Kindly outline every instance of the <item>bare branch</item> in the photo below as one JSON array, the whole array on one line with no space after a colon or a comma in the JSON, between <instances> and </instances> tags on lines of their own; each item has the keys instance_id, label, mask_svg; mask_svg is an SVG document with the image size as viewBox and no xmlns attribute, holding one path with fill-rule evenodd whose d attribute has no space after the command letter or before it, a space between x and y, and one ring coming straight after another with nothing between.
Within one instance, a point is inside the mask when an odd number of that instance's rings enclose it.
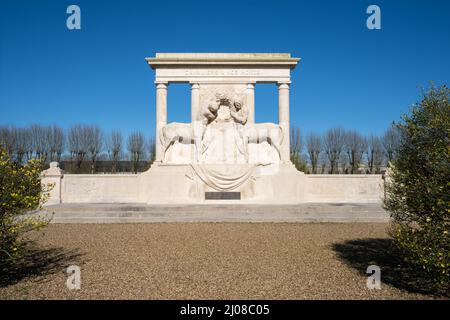
<instances>
[{"instance_id":1,"label":"bare branch","mask_svg":"<svg viewBox=\"0 0 450 320\"><path fill-rule=\"evenodd\" d=\"M35 124L30 127L31 132L31 136L32 148L35 154L35 157L45 162L47 160L50 150L51 129L52 128Z\"/></svg>"},{"instance_id":2,"label":"bare branch","mask_svg":"<svg viewBox=\"0 0 450 320\"><path fill-rule=\"evenodd\" d=\"M106 141L106 145L107 149L110 159L112 162L111 172L113 173L117 172L118 163L122 151L122 147L123 139L121 132L117 131L113 131L109 136Z\"/></svg>"},{"instance_id":3,"label":"bare branch","mask_svg":"<svg viewBox=\"0 0 450 320\"><path fill-rule=\"evenodd\" d=\"M137 167L140 160L144 152L144 145L145 141L144 136L141 132L134 132L128 136L127 146L128 150L130 153L133 169L133 170L136 174L138 169Z\"/></svg>"},{"instance_id":4,"label":"bare branch","mask_svg":"<svg viewBox=\"0 0 450 320\"><path fill-rule=\"evenodd\" d=\"M101 129L96 125L93 125L85 127L87 138L87 150L89 153L91 161L91 173L95 173L96 169L96 164L97 158L102 149L103 143L103 135Z\"/></svg>"},{"instance_id":5,"label":"bare branch","mask_svg":"<svg viewBox=\"0 0 450 320\"><path fill-rule=\"evenodd\" d=\"M310 163L311 163L312 171L313 174L317 174L317 168L319 161L319 156L322 150L322 145L323 145L321 136L317 134L313 133L309 133L306 138L306 146L309 157Z\"/></svg>"},{"instance_id":6,"label":"bare branch","mask_svg":"<svg viewBox=\"0 0 450 320\"><path fill-rule=\"evenodd\" d=\"M155 158L156 150L155 138L154 137L150 137L147 142L147 146L149 154L149 163L152 164Z\"/></svg>"},{"instance_id":7,"label":"bare branch","mask_svg":"<svg viewBox=\"0 0 450 320\"><path fill-rule=\"evenodd\" d=\"M13 127L9 126L3 126L1 127L0 128L0 146L1 146L6 149L6 150L11 158L12 157L14 150L15 141L13 140L15 139Z\"/></svg>"},{"instance_id":8,"label":"bare branch","mask_svg":"<svg viewBox=\"0 0 450 320\"><path fill-rule=\"evenodd\" d=\"M354 130L346 132L344 137L345 141L344 142L344 146L348 161L350 165L352 174L358 173L359 167L362 162L363 156L367 148L367 143L366 139Z\"/></svg>"},{"instance_id":9,"label":"bare branch","mask_svg":"<svg viewBox=\"0 0 450 320\"><path fill-rule=\"evenodd\" d=\"M382 143L384 148L385 154L387 158L388 164L394 159L396 158L396 151L398 147L400 139L400 134L399 130L394 123L393 123L387 130L383 136L382 139Z\"/></svg>"},{"instance_id":10,"label":"bare branch","mask_svg":"<svg viewBox=\"0 0 450 320\"><path fill-rule=\"evenodd\" d=\"M22 164L24 160L25 156L28 152L31 146L31 134L29 129L25 128L14 128L14 133L15 137L14 141L15 143L14 148L14 152L16 156L16 159L17 163Z\"/></svg>"},{"instance_id":11,"label":"bare branch","mask_svg":"<svg viewBox=\"0 0 450 320\"><path fill-rule=\"evenodd\" d=\"M53 125L50 129L50 161L55 161L59 162L64 149L64 141L65 137L63 129L55 125Z\"/></svg>"},{"instance_id":12,"label":"bare branch","mask_svg":"<svg viewBox=\"0 0 450 320\"><path fill-rule=\"evenodd\" d=\"M70 127L68 137L68 146L71 157L71 160L75 159L77 163L77 169L80 170L83 161L88 151L89 147L89 139L87 130L85 126L78 124Z\"/></svg>"},{"instance_id":13,"label":"bare branch","mask_svg":"<svg viewBox=\"0 0 450 320\"><path fill-rule=\"evenodd\" d=\"M368 138L367 155L367 159L369 171L371 173L379 173L383 162L383 145L382 147L381 139L376 136L372 135Z\"/></svg>"},{"instance_id":14,"label":"bare branch","mask_svg":"<svg viewBox=\"0 0 450 320\"><path fill-rule=\"evenodd\" d=\"M333 174L338 172L338 165L339 161L344 145L344 139L345 133L344 129L339 127L337 128L329 129L324 136L324 144L325 152L327 156L330 163L330 173Z\"/></svg>"}]
</instances>

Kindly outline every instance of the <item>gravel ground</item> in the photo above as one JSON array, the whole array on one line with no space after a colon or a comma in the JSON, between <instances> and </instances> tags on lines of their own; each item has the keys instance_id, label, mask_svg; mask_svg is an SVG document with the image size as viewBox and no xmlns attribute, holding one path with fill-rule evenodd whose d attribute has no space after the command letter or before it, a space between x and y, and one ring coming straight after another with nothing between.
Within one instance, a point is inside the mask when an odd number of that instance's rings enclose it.
<instances>
[{"instance_id":1,"label":"gravel ground","mask_svg":"<svg viewBox=\"0 0 450 320\"><path fill-rule=\"evenodd\" d=\"M5 299L421 299L430 297L416 292L407 285L395 259L386 255L388 243L386 232L387 224L349 223L344 224L322 223L311 224L289 223L158 223L154 224L69 224L49 225L45 230L31 235L37 249L30 254L30 258L19 269L1 275L0 298ZM369 264L378 264L382 271L382 290L367 290L365 270ZM66 267L73 264L79 265L81 269L81 290L68 290L65 284L67 278Z\"/></svg>"}]
</instances>

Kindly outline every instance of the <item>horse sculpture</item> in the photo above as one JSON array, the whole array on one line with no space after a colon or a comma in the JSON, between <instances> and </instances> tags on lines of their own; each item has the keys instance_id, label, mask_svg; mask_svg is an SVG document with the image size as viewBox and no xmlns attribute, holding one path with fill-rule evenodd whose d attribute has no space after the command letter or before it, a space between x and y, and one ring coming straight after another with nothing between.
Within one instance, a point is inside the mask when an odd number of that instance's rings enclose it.
<instances>
[{"instance_id":1,"label":"horse sculpture","mask_svg":"<svg viewBox=\"0 0 450 320\"><path fill-rule=\"evenodd\" d=\"M176 122L170 123L161 128L159 135L163 153L163 161L165 158L166 151L176 142L188 144L192 144L194 141L195 149L195 162L199 162L201 153L202 151L201 144L207 124L217 116L218 105L214 104L209 104L208 106L200 111L197 119L192 123L178 123Z\"/></svg>"},{"instance_id":2,"label":"horse sculpture","mask_svg":"<svg viewBox=\"0 0 450 320\"><path fill-rule=\"evenodd\" d=\"M277 152L281 160L281 145L283 141L283 132L284 128L280 125L272 123L248 123L247 121L246 125L241 127L240 133L243 140L244 148L248 162L248 143L261 143L267 141Z\"/></svg>"},{"instance_id":3,"label":"horse sculpture","mask_svg":"<svg viewBox=\"0 0 450 320\"><path fill-rule=\"evenodd\" d=\"M194 144L195 148L195 162L199 163L201 156L206 150L210 141L215 138L211 136L205 137L206 127L218 118L218 111L220 106L224 105L230 108L230 116L233 120L242 144L237 146L245 156L248 163L249 155L248 144L251 143L259 144L266 141L275 149L281 160L281 144L283 143L284 129L282 125L270 123L251 123L247 122L247 115L240 102L236 102L232 103L229 99L222 98L200 110L196 119L191 123L171 123L161 128L159 135L163 151L163 162L167 151L175 142L187 144Z\"/></svg>"}]
</instances>

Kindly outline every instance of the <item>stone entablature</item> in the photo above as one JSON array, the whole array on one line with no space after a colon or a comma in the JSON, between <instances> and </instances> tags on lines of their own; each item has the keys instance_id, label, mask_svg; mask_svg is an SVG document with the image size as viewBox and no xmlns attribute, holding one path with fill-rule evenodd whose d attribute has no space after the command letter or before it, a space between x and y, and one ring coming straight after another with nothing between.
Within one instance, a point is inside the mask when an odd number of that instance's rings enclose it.
<instances>
[{"instance_id":1,"label":"stone entablature","mask_svg":"<svg viewBox=\"0 0 450 320\"><path fill-rule=\"evenodd\" d=\"M290 54L282 53L222 53L157 53L154 58L146 58L147 63L155 70L155 83L181 82L198 83L258 83L290 83L290 70L296 66L300 59L291 57Z\"/></svg>"}]
</instances>

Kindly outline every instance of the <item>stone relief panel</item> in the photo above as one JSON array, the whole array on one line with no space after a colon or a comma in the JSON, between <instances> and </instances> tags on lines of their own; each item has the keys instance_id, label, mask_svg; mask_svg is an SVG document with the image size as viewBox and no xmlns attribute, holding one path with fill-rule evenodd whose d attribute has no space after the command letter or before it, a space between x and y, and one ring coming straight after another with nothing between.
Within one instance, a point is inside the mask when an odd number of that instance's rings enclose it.
<instances>
[{"instance_id":1,"label":"stone relief panel","mask_svg":"<svg viewBox=\"0 0 450 320\"><path fill-rule=\"evenodd\" d=\"M280 162L280 148L283 136L283 128L277 124L269 123L261 123L255 124L247 122L248 111L245 104L246 98L246 84L236 85L200 85L200 110L196 111L197 116L193 123L170 123L161 129L160 136L164 154L163 163L182 164L243 164L266 165Z\"/></svg>"},{"instance_id":2,"label":"stone relief panel","mask_svg":"<svg viewBox=\"0 0 450 320\"><path fill-rule=\"evenodd\" d=\"M221 98L226 98L230 99L234 101L240 101L242 104L245 100L246 94L246 84L200 84L200 106L204 106L209 104Z\"/></svg>"}]
</instances>

